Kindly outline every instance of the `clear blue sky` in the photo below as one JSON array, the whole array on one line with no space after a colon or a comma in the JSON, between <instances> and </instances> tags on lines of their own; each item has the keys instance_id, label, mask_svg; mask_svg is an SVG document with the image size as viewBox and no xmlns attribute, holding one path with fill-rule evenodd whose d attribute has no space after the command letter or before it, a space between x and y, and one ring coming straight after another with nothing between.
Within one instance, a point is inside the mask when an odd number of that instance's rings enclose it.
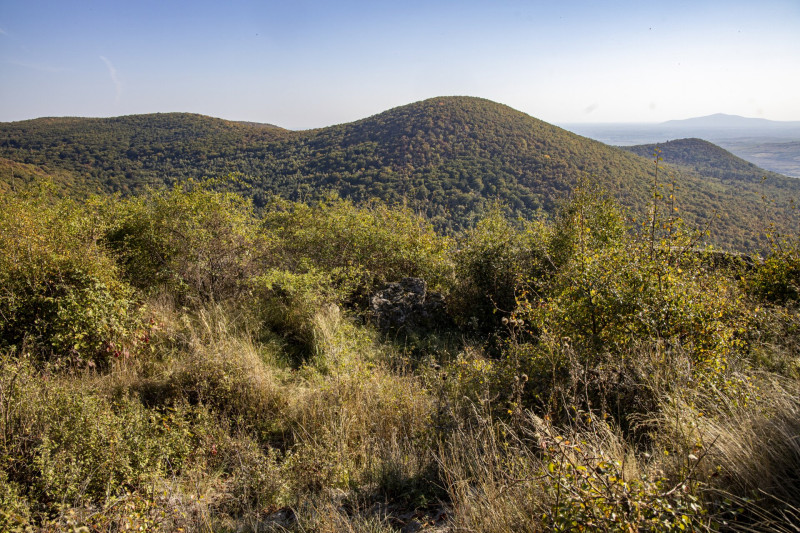
<instances>
[{"instance_id":1,"label":"clear blue sky","mask_svg":"<svg viewBox=\"0 0 800 533\"><path fill-rule=\"evenodd\" d=\"M288 1L78 1L0 0L0 122L47 116L113 116L136 113L188 111L229 119L266 122L297 130L355 120L400 105L438 95L472 95L496 100L552 123L589 122L655 122L722 112L778 120L800 120L800 0L634 1L471 1L292 0Z\"/></svg>"}]
</instances>

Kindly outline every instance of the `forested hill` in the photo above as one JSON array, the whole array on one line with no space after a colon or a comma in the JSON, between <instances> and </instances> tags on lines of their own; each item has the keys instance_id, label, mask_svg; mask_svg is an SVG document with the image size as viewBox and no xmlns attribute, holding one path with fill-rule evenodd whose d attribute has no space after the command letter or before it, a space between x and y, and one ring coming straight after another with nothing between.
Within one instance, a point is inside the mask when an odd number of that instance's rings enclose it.
<instances>
[{"instance_id":1,"label":"forested hill","mask_svg":"<svg viewBox=\"0 0 800 533\"><path fill-rule=\"evenodd\" d=\"M599 184L641 219L647 211L652 197L654 162L643 157L568 132L503 105L482 99L465 97L441 97L403 106L356 122L314 130L290 131L267 125L227 121L191 114L140 115L106 119L51 118L0 124L0 156L15 164L0 165L0 177L9 182L12 171L23 168L35 173L56 174L67 189L135 193L147 185L167 184L187 178L239 176L243 189L260 205L274 192L291 199L311 199L330 190L359 202L375 198L388 202L404 202L429 216L440 229L453 230L472 225L496 199L502 201L513 213L528 217L542 211L549 214L581 179ZM661 177L677 183L677 204L689 223L702 228L711 221L714 241L731 249L749 249L757 245L763 228L769 223L760 196L781 199L800 196L800 181L779 176L760 186L760 180L709 171L698 174L679 168ZM788 220L785 229L795 229L797 220Z\"/></svg>"},{"instance_id":2,"label":"forested hill","mask_svg":"<svg viewBox=\"0 0 800 533\"><path fill-rule=\"evenodd\" d=\"M283 176L303 176L302 181L282 183L277 189L284 194L297 195L297 191L331 188L345 196L360 200L376 196L390 202L405 201L425 212L441 226L454 227L468 225L484 212L487 204L499 199L521 215L528 216L540 210L551 213L557 203L582 177L598 181L628 205L641 205L647 195L647 163L622 151L577 136L505 106L481 99L452 97L432 99L397 108L356 122L308 132L300 139L287 139L269 146L275 161L285 166L278 173ZM264 173L264 180L256 183L263 189L275 188L274 176Z\"/></svg>"},{"instance_id":3,"label":"forested hill","mask_svg":"<svg viewBox=\"0 0 800 533\"><path fill-rule=\"evenodd\" d=\"M785 180L785 176L761 168L706 140L694 138L674 140L659 144L650 144L622 147L623 149L644 157L652 157L656 149L660 150L660 156L665 163L687 167L704 176L711 176L730 180L734 179L752 182L757 181L764 177L771 181L780 181Z\"/></svg>"},{"instance_id":4,"label":"forested hill","mask_svg":"<svg viewBox=\"0 0 800 533\"><path fill-rule=\"evenodd\" d=\"M187 113L160 113L109 118L46 118L0 124L0 157L36 166L45 171L63 170L74 174L74 187L125 193L139 191L144 185L156 185L189 176L221 174L208 162L236 147L263 145L291 132L274 126L235 122ZM4 173L5 182L10 177Z\"/></svg>"}]
</instances>

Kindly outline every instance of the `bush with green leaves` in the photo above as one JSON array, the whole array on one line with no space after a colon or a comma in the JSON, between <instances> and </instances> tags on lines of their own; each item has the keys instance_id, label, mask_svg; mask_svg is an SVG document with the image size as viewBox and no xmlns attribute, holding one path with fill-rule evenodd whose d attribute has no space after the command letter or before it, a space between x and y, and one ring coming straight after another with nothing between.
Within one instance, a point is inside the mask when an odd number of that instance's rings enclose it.
<instances>
[{"instance_id":1,"label":"bush with green leaves","mask_svg":"<svg viewBox=\"0 0 800 533\"><path fill-rule=\"evenodd\" d=\"M623 227L621 216L610 217L608 209L597 211L595 201L588 210L582 206L586 199L578 197L575 205L568 208L565 230L557 229L550 244L551 256L559 268L548 284L545 295L528 293L521 300L517 315L542 335L581 354L586 365L594 367L603 355L625 353L645 339L677 345L691 353L696 377L718 383L727 368L729 357L745 346L743 339L749 319L742 292L737 283L724 272L704 262L701 254L691 248L691 235L678 232L658 243L618 229Z\"/></svg>"},{"instance_id":2,"label":"bush with green leaves","mask_svg":"<svg viewBox=\"0 0 800 533\"><path fill-rule=\"evenodd\" d=\"M581 430L562 435L544 420L534 418L535 436L542 451L544 486L550 504L544 514L545 521L552 531L581 531L626 532L631 530L661 532L704 530L708 521L708 511L701 498L699 481L693 477L694 467L703 458L690 454L687 467L672 481L663 475L648 474L646 465L637 465L635 457L627 457L622 441L607 424L585 413L578 413Z\"/></svg>"},{"instance_id":3,"label":"bush with green leaves","mask_svg":"<svg viewBox=\"0 0 800 533\"><path fill-rule=\"evenodd\" d=\"M0 469L0 530L7 531L24 531L24 527L30 522L30 505L26 498L22 497L23 489L19 484L9 480L5 470Z\"/></svg>"},{"instance_id":4,"label":"bush with green leaves","mask_svg":"<svg viewBox=\"0 0 800 533\"><path fill-rule=\"evenodd\" d=\"M237 194L212 191L209 183L197 183L190 180L171 189L152 191L146 195L119 202L117 220L106 236L108 243L117 255L125 275L133 285L147 292L166 291L180 299L204 302L221 301L238 297L247 289L247 280L263 259L268 247L266 240L257 230L258 224L249 202Z\"/></svg>"},{"instance_id":5,"label":"bush with green leaves","mask_svg":"<svg viewBox=\"0 0 800 533\"><path fill-rule=\"evenodd\" d=\"M152 483L166 476L179 472L197 446L198 436L205 432L195 410L184 405L158 412L146 409L137 399L128 395L111 398L89 388L70 375L42 376L28 358L2 353L0 357L0 411L3 415L0 423L1 497L13 498L18 515L28 507L38 513L50 514L62 507L96 505L122 495L128 490L152 491ZM28 506L26 502L35 502L35 506Z\"/></svg>"},{"instance_id":6,"label":"bush with green leaves","mask_svg":"<svg viewBox=\"0 0 800 533\"><path fill-rule=\"evenodd\" d=\"M782 242L775 242L770 253L763 262L758 264L754 271L749 277L748 289L751 293L767 302L780 305L795 304L800 300L800 241L786 240Z\"/></svg>"},{"instance_id":7,"label":"bush with green leaves","mask_svg":"<svg viewBox=\"0 0 800 533\"><path fill-rule=\"evenodd\" d=\"M521 291L539 287L541 280L552 271L552 265L545 253L545 245L548 239L548 227L541 221L516 225L507 219L499 205L495 205L485 218L459 240L457 250L454 255L455 265L455 280L449 306L460 324L481 332L496 331L516 308L518 295Z\"/></svg>"},{"instance_id":8,"label":"bush with green leaves","mask_svg":"<svg viewBox=\"0 0 800 533\"><path fill-rule=\"evenodd\" d=\"M79 205L76 201L51 199L45 191L3 196L0 202L0 346L21 351L32 349L40 359L81 364L105 365L129 334L135 319L132 289L119 278L116 265L100 242L107 218L105 201L93 198Z\"/></svg>"},{"instance_id":9,"label":"bush with green leaves","mask_svg":"<svg viewBox=\"0 0 800 533\"><path fill-rule=\"evenodd\" d=\"M563 203L556 215L548 240L547 247L549 260L555 268L561 268L576 260L580 260L580 255L593 250L599 250L619 243L626 237L627 229L623 212L618 204L594 186L582 183L573 192L570 198Z\"/></svg>"},{"instance_id":10,"label":"bush with green leaves","mask_svg":"<svg viewBox=\"0 0 800 533\"><path fill-rule=\"evenodd\" d=\"M154 480L180 471L184 462L196 446L189 424L192 414L184 409L156 413L146 410L136 399L120 399L112 404L103 398L86 395L76 395L67 389L56 391L39 414L42 433L33 462L38 475L33 487L40 500L77 505L84 501L96 501L110 494L118 494L125 489L138 488L143 489Z\"/></svg>"},{"instance_id":11,"label":"bush with green leaves","mask_svg":"<svg viewBox=\"0 0 800 533\"><path fill-rule=\"evenodd\" d=\"M706 531L715 518L703 498L703 486L696 467L704 458L703 454L639 454L626 442L622 433L600 417L585 412L573 411L574 420L566 425L556 424L548 417L542 418L529 411L522 412L510 423L505 423L487 413L483 406L474 406L473 417L451 432L440 445L437 454L441 475L454 507L453 526L457 530L490 532L589 531L617 532L640 531Z\"/></svg>"},{"instance_id":12,"label":"bush with green leaves","mask_svg":"<svg viewBox=\"0 0 800 533\"><path fill-rule=\"evenodd\" d=\"M263 229L275 235L279 241L278 258L284 269L299 273L314 270L331 273L344 283L353 297L364 296L384 283L406 277L420 277L425 279L430 287L439 288L451 278L451 268L448 257L449 240L438 235L425 219L402 207L391 207L378 203L358 207L349 201L331 197L312 206L277 200L267 207L263 222Z\"/></svg>"}]
</instances>

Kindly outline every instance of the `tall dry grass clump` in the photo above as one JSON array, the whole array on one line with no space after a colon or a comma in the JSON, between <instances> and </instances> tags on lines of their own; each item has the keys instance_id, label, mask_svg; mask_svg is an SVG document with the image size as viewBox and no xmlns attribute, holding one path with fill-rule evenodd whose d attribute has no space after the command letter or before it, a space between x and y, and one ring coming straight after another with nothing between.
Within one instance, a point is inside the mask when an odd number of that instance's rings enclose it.
<instances>
[{"instance_id":1,"label":"tall dry grass clump","mask_svg":"<svg viewBox=\"0 0 800 533\"><path fill-rule=\"evenodd\" d=\"M744 509L748 527L761 531L776 530L794 531L789 525L799 523L800 477L800 387L796 381L761 373L753 381L752 392L745 400L716 389L693 391L693 395L673 400L664 409L662 437L685 449L706 450L707 454L699 471L714 498L721 500L730 499Z\"/></svg>"},{"instance_id":2,"label":"tall dry grass clump","mask_svg":"<svg viewBox=\"0 0 800 533\"><path fill-rule=\"evenodd\" d=\"M612 425L587 413L579 413L571 427L556 427L549 421L528 412L512 426L485 416L476 416L475 422L460 429L441 445L438 456L442 473L453 507L453 524L456 531L505 532L574 531L628 531L632 529L652 531L705 530L712 521L697 494L697 481L684 472L682 477L668 477L665 473L666 466L660 458L637 452Z\"/></svg>"},{"instance_id":3,"label":"tall dry grass clump","mask_svg":"<svg viewBox=\"0 0 800 533\"><path fill-rule=\"evenodd\" d=\"M306 376L296 387L289 413L295 445L287 459L286 466L292 473L298 493L313 492L325 487L332 487L348 490L358 487L371 487L372 492L391 491L411 498L419 487L415 480L424 473L430 459L425 449L432 408L431 398L413 375L394 374L384 366L389 347L380 345L372 334L348 321L336 307L329 307L316 314L314 321L316 353L309 366L300 371Z\"/></svg>"}]
</instances>

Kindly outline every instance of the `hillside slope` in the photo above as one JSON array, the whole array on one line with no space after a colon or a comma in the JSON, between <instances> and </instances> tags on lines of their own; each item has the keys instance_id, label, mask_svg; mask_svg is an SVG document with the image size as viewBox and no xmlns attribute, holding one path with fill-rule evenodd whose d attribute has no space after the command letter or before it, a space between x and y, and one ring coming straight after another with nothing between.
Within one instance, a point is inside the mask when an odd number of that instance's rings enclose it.
<instances>
[{"instance_id":1,"label":"hillside slope","mask_svg":"<svg viewBox=\"0 0 800 533\"><path fill-rule=\"evenodd\" d=\"M762 177L772 180L781 181L784 177L776 173L765 170L708 141L695 138L673 140L659 144L649 144L623 147L623 149L644 157L652 157L656 149L660 149L660 155L665 163L687 167L704 176L711 176L727 180L759 181Z\"/></svg>"},{"instance_id":2,"label":"hillside slope","mask_svg":"<svg viewBox=\"0 0 800 533\"><path fill-rule=\"evenodd\" d=\"M235 172L258 206L275 193L291 199L310 199L331 191L360 202L375 198L388 202L404 202L429 216L440 229L453 231L473 224L493 201L501 200L513 214L529 217L541 212L550 213L580 180L597 183L640 219L645 218L652 196L653 162L626 151L575 135L510 108L484 99L464 97L441 97L403 106L351 123L307 131L289 131L270 126L232 122L190 114L141 115L106 119L41 119L0 125L0 158L37 166L49 172L64 171L83 177L85 187L133 194L147 185L165 184L191 177L223 177ZM715 242L733 249L751 249L759 244L761 231L768 223L760 195L783 199L800 196L800 182L779 176L762 187L758 178L733 180L708 172L695 173L676 168L669 179L676 181L679 208L689 223L701 228L711 223ZM785 223L787 229L797 227L794 219Z\"/></svg>"},{"instance_id":3,"label":"hillside slope","mask_svg":"<svg viewBox=\"0 0 800 533\"><path fill-rule=\"evenodd\" d=\"M62 169L51 169L47 170L35 165L22 163L0 157L0 192L4 193L22 189L34 182L45 179L50 181L55 189L60 194L82 195L103 192L99 186L72 172Z\"/></svg>"},{"instance_id":4,"label":"hillside slope","mask_svg":"<svg viewBox=\"0 0 800 533\"><path fill-rule=\"evenodd\" d=\"M1 124L0 129L0 156L23 163L37 166L46 171L63 170L82 176L84 182L74 187L88 186L89 190L98 187L107 192L135 192L147 185L159 185L184 176L217 175L206 161L233 147L240 147L269 142L291 132L274 126L226 121L210 117L185 113L160 113L109 118L46 118Z\"/></svg>"}]
</instances>

